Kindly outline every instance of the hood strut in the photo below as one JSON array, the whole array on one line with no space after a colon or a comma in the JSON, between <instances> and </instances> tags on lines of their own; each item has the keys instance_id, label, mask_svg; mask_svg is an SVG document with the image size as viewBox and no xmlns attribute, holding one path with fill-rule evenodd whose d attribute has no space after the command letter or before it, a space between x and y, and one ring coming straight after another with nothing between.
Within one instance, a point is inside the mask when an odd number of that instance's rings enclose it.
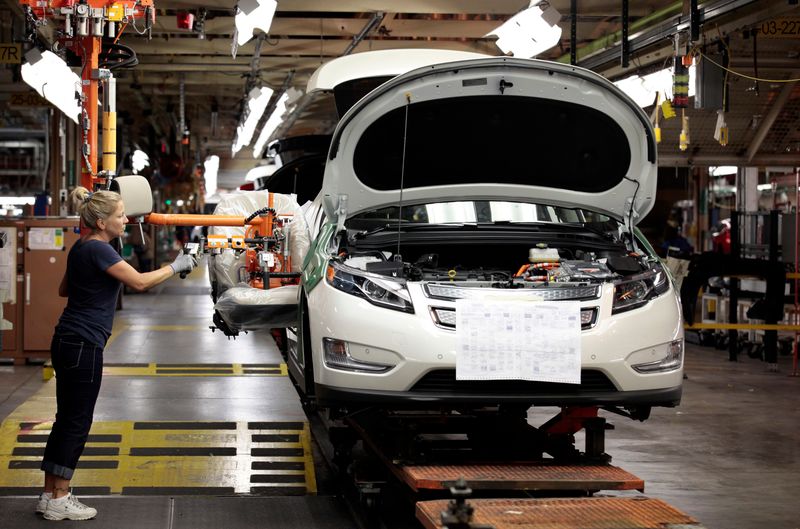
<instances>
[{"instance_id":1,"label":"hood strut","mask_svg":"<svg viewBox=\"0 0 800 529\"><path fill-rule=\"evenodd\" d=\"M408 124L408 118L411 99L411 95L409 91L405 95L406 99L403 134L403 144L401 160L400 183L399 191L398 214L398 226L397 247L397 251L394 257L395 262L402 262L401 249L401 236L402 216L404 181L406 162L407 136Z\"/></svg>"},{"instance_id":2,"label":"hood strut","mask_svg":"<svg viewBox=\"0 0 800 529\"><path fill-rule=\"evenodd\" d=\"M638 193L640 185L640 181L632 179L624 175L623 179L633 182L636 186L636 187L630 200L630 208L628 214L626 215L627 219L622 219L627 221L628 229L628 233L632 249L635 248L634 235L634 219L633 221L636 197ZM636 213L638 216L638 211Z\"/></svg>"}]
</instances>

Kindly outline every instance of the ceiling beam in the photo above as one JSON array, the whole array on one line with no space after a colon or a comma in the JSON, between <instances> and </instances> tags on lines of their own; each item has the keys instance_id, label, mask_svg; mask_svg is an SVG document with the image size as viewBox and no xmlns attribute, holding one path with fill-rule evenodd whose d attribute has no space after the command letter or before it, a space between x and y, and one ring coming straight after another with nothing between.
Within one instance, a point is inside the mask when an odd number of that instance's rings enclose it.
<instances>
[{"instance_id":1,"label":"ceiling beam","mask_svg":"<svg viewBox=\"0 0 800 529\"><path fill-rule=\"evenodd\" d=\"M760 149L763 142L766 138L772 126L784 108L795 86L794 83L784 83L779 95L769 104L769 110L767 114L760 124L759 127L747 148L746 159L748 164L753 160Z\"/></svg>"},{"instance_id":2,"label":"ceiling beam","mask_svg":"<svg viewBox=\"0 0 800 529\"><path fill-rule=\"evenodd\" d=\"M800 152L798 153L789 153L757 155L753 159L748 161L747 156L725 155L707 155L693 156L686 154L677 154L659 155L657 164L661 167L717 166L729 165L743 167L794 166L800 165Z\"/></svg>"},{"instance_id":3,"label":"ceiling beam","mask_svg":"<svg viewBox=\"0 0 800 529\"><path fill-rule=\"evenodd\" d=\"M151 55L207 55L230 56L231 43L229 39L218 39L208 40L184 38L166 40L157 39L147 42L127 40L125 44L131 46L138 56ZM290 56L294 55L307 56L339 57L350 43L351 37L340 39L302 39L276 38L270 41L262 50L262 56ZM363 51L369 49L426 48L433 46L429 40L411 40L391 39L370 39L360 45ZM446 46L439 45L434 47L444 47L451 49L464 51L491 50L494 54L498 51L494 44L494 39L477 39L472 41L446 40ZM254 50L254 41L252 40L237 50L237 54L252 55Z\"/></svg>"},{"instance_id":4,"label":"ceiling beam","mask_svg":"<svg viewBox=\"0 0 800 529\"><path fill-rule=\"evenodd\" d=\"M474 13L513 14L527 6L528 2L524 0L493 0L489 2L482 0L437 0L433 3L429 0L404 0L391 2L391 10L395 12L410 13L463 13L467 14ZM278 11L340 12L359 12L384 11L388 8L386 0L338 0L334 2L327 0L279 0L278 5ZM159 0L157 5L158 9L190 9L200 7L217 10L224 9L233 10L237 0L202 0L192 1L170 0Z\"/></svg>"},{"instance_id":5,"label":"ceiling beam","mask_svg":"<svg viewBox=\"0 0 800 529\"><path fill-rule=\"evenodd\" d=\"M444 38L479 39L499 26L504 21L498 20L419 19L395 18L391 20L385 20L382 25L391 37L421 38L419 37ZM292 17L290 18L275 18L268 33L272 36L290 37L295 36L305 37L319 35L327 37L351 37L361 31L366 18L306 18ZM204 33L207 37L232 36L234 28L234 17L217 17L205 20ZM167 15L158 18L152 32L155 37L167 34L193 36L197 38L198 34L188 29L177 29L176 17ZM596 16L588 20L578 20L578 35L589 35L597 26ZM128 36L131 31L129 27L123 35Z\"/></svg>"},{"instance_id":6,"label":"ceiling beam","mask_svg":"<svg viewBox=\"0 0 800 529\"><path fill-rule=\"evenodd\" d=\"M721 0L709 6L704 5L702 16L705 23L701 38L711 42L717 41L719 35L725 35L756 23L785 13L793 9L785 0L774 0L770 2L750 0L728 1ZM639 32L630 39L631 53L636 54L634 64L645 66L643 60L650 56L665 58L672 54L672 43L667 39L676 33L688 30L689 22L688 14L675 17ZM626 73L617 63L620 45L616 43L602 51L578 62L580 66L599 72L608 77L613 77ZM726 10L714 9L714 6L724 4ZM743 11L737 16L737 9L750 8L747 12ZM657 51L652 50L657 46Z\"/></svg>"}]
</instances>

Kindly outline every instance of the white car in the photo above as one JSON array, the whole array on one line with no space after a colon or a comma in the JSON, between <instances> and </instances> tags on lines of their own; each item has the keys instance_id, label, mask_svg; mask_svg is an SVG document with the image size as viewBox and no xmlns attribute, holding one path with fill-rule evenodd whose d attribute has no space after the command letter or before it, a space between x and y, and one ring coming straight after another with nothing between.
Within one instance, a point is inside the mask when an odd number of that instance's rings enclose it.
<instances>
[{"instance_id":1,"label":"white car","mask_svg":"<svg viewBox=\"0 0 800 529\"><path fill-rule=\"evenodd\" d=\"M571 65L495 56L425 66L390 79L359 100L342 117L333 136L318 202L321 221L303 267L296 332L289 332L288 369L303 395L320 406L351 410L367 406L443 408L503 405L607 406L626 410L633 418L646 419L652 406L676 406L681 398L684 341L679 301L670 277L635 225L651 210L656 190L656 143L649 119L632 100L601 76Z\"/></svg>"}]
</instances>

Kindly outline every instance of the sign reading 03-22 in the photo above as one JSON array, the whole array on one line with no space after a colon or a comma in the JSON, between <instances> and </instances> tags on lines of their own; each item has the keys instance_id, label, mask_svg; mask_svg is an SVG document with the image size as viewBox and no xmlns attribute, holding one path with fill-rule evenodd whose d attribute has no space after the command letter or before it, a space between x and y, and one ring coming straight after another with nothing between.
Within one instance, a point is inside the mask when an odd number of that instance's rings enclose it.
<instances>
[{"instance_id":1,"label":"sign reading 03-22","mask_svg":"<svg viewBox=\"0 0 800 529\"><path fill-rule=\"evenodd\" d=\"M759 27L761 35L765 37L774 38L800 38L800 17L786 17L773 19L762 22Z\"/></svg>"}]
</instances>

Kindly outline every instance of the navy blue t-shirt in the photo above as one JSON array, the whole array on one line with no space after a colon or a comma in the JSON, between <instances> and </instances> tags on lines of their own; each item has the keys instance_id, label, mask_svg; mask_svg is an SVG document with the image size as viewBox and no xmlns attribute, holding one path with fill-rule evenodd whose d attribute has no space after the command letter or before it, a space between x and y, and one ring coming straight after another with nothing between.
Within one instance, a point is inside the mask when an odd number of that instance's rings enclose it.
<instances>
[{"instance_id":1,"label":"navy blue t-shirt","mask_svg":"<svg viewBox=\"0 0 800 529\"><path fill-rule=\"evenodd\" d=\"M117 300L121 286L119 281L105 271L122 259L109 243L94 239L86 241L81 239L74 244L68 255L67 268L68 303L56 327L57 331L74 333L95 344L104 347L111 333Z\"/></svg>"}]
</instances>

